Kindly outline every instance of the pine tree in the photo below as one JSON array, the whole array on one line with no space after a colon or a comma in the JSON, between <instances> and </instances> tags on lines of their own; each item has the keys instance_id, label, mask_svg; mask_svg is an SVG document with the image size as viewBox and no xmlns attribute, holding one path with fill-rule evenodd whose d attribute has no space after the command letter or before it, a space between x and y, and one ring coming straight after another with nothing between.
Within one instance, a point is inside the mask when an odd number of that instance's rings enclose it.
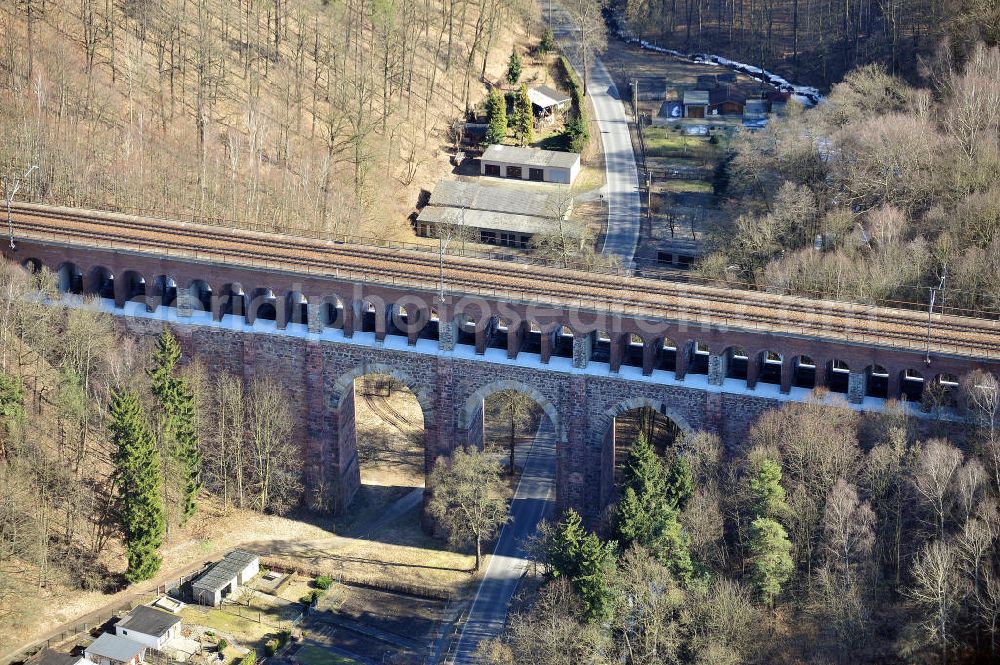
<instances>
[{"instance_id":1,"label":"pine tree","mask_svg":"<svg viewBox=\"0 0 1000 665\"><path fill-rule=\"evenodd\" d=\"M506 97L498 89L494 89L490 94L487 104L487 121L488 125L484 140L485 145L501 144L506 137L507 131Z\"/></svg>"},{"instance_id":2,"label":"pine tree","mask_svg":"<svg viewBox=\"0 0 1000 665\"><path fill-rule=\"evenodd\" d=\"M157 403L156 432L161 451L176 463L180 489L180 522L183 523L195 513L197 507L196 498L200 488L201 458L196 430L194 396L186 381L176 375L178 363L181 357L181 348L173 335L166 327L159 337L152 359L153 363L148 372L150 379L150 389Z\"/></svg>"},{"instance_id":3,"label":"pine tree","mask_svg":"<svg viewBox=\"0 0 1000 665\"><path fill-rule=\"evenodd\" d=\"M533 140L533 106L528 95L526 86L522 84L518 93L515 99L513 112L514 116L513 122L514 126L514 131L518 138L519 144L523 146L530 144Z\"/></svg>"},{"instance_id":4,"label":"pine tree","mask_svg":"<svg viewBox=\"0 0 1000 665\"><path fill-rule=\"evenodd\" d=\"M162 542L165 530L161 488L162 481L159 460L154 441L136 394L128 389L114 393L111 404L109 429L114 447L113 459L114 467L113 483L116 490L115 513L124 538L128 563L126 578L131 583L149 579L155 575L161 564L161 558L157 551Z\"/></svg>"},{"instance_id":5,"label":"pine tree","mask_svg":"<svg viewBox=\"0 0 1000 665\"><path fill-rule=\"evenodd\" d=\"M756 466L756 471L750 480L750 490L754 503L753 508L755 516L777 519L787 514L788 509L785 490L780 483L782 476L781 465L777 462L764 458Z\"/></svg>"},{"instance_id":6,"label":"pine tree","mask_svg":"<svg viewBox=\"0 0 1000 665\"><path fill-rule=\"evenodd\" d=\"M610 603L610 581L614 568L614 555L618 543L603 543L598 536L585 530L580 517L573 509L568 509L563 518L556 526L553 536L547 547L546 553L553 577L566 577L581 597L584 604L586 617L591 620L599 620L606 617Z\"/></svg>"},{"instance_id":7,"label":"pine tree","mask_svg":"<svg viewBox=\"0 0 1000 665\"><path fill-rule=\"evenodd\" d=\"M180 384L178 408L175 418L173 457L181 464L182 495L181 500L181 522L183 523L197 511L197 495L201 488L201 455L195 422L195 402L193 393L185 380L181 380Z\"/></svg>"},{"instance_id":8,"label":"pine tree","mask_svg":"<svg viewBox=\"0 0 1000 665\"><path fill-rule=\"evenodd\" d=\"M544 54L555 50L555 44L554 35L550 27L546 27L542 35L539 47L539 51Z\"/></svg>"},{"instance_id":9,"label":"pine tree","mask_svg":"<svg viewBox=\"0 0 1000 665\"><path fill-rule=\"evenodd\" d=\"M751 525L750 548L752 557L751 566L751 581L764 601L770 606L776 596L780 594L784 585L790 578L794 568L791 552L792 547L784 527L773 519L758 516Z\"/></svg>"},{"instance_id":10,"label":"pine tree","mask_svg":"<svg viewBox=\"0 0 1000 665\"><path fill-rule=\"evenodd\" d=\"M614 572L616 543L603 543L596 534L587 533L580 543L577 575L572 578L572 583L582 598L586 619L593 621L600 621L606 618L610 610L611 600L611 588L610 581Z\"/></svg>"},{"instance_id":11,"label":"pine tree","mask_svg":"<svg viewBox=\"0 0 1000 665\"><path fill-rule=\"evenodd\" d=\"M683 511L694 494L694 482L690 464L686 458L678 456L668 470L666 480L666 495L668 503L677 511Z\"/></svg>"},{"instance_id":12,"label":"pine tree","mask_svg":"<svg viewBox=\"0 0 1000 665\"><path fill-rule=\"evenodd\" d=\"M564 514L563 519L556 526L553 537L546 550L546 555L553 578L562 576L571 579L578 574L579 554L581 542L586 534L580 515L570 508Z\"/></svg>"},{"instance_id":13,"label":"pine tree","mask_svg":"<svg viewBox=\"0 0 1000 665\"><path fill-rule=\"evenodd\" d=\"M522 64L521 59L514 47L510 56L508 64L507 79L510 85L514 85L519 81L522 71Z\"/></svg>"},{"instance_id":14,"label":"pine tree","mask_svg":"<svg viewBox=\"0 0 1000 665\"><path fill-rule=\"evenodd\" d=\"M617 533L622 545L626 547L634 543L644 546L682 582L688 582L694 572L687 540L680 526L678 504L685 504L690 496L692 485L689 468L685 477L686 463L669 473L645 435L641 433L632 447L624 469L623 491L616 512ZM668 480L674 483L668 486Z\"/></svg>"}]
</instances>

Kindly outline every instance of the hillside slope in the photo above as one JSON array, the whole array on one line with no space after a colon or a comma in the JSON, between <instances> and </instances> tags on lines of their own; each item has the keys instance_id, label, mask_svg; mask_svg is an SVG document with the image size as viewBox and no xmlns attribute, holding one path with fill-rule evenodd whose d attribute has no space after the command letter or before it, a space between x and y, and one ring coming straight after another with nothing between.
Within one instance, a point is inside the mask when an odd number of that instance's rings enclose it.
<instances>
[{"instance_id":1,"label":"hillside slope","mask_svg":"<svg viewBox=\"0 0 1000 665\"><path fill-rule=\"evenodd\" d=\"M484 95L481 77L499 77L513 41L512 26L522 23L530 5L492 0L427 0L423 2L331 0L20 0L0 8L0 173L21 174L31 164L39 165L21 195L63 204L149 210L225 218L269 228L294 227L386 237L405 233L405 216L413 207L420 188L432 184L448 161L441 151L451 123Z\"/></svg>"}]
</instances>

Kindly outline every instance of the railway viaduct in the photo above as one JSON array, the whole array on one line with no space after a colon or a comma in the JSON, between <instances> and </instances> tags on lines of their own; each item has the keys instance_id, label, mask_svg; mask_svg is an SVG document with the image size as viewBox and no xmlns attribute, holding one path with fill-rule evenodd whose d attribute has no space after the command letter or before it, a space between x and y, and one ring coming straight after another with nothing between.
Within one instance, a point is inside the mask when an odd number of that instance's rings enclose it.
<instances>
[{"instance_id":1,"label":"railway viaduct","mask_svg":"<svg viewBox=\"0 0 1000 665\"><path fill-rule=\"evenodd\" d=\"M557 504L574 507L594 524L613 496L614 418L632 408L650 405L685 430L715 431L729 446L739 442L755 416L786 401L809 399L819 387L861 409L879 409L890 399L919 400L928 386L947 388L973 368L1000 373L1000 332L995 321L732 290L631 277L439 255L435 252L342 244L333 239L280 235L162 219L22 204L12 214L13 249L3 242L3 256L33 270L52 270L67 301L90 295L134 333L154 336L166 323L176 332L188 356L201 358L210 370L279 380L299 417L308 502L339 512L348 506L360 482L354 427L354 378L374 372L392 375L408 386L422 407L425 425L425 467L457 447L482 441L483 400L509 386L526 392L540 404L557 432Z\"/></svg>"}]
</instances>

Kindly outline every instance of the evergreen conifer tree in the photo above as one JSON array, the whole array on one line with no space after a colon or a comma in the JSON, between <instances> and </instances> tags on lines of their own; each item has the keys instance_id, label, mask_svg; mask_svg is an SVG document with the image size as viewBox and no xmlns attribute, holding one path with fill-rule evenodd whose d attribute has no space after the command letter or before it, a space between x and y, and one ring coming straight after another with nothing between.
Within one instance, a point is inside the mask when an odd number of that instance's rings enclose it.
<instances>
[{"instance_id":1,"label":"evergreen conifer tree","mask_svg":"<svg viewBox=\"0 0 1000 665\"><path fill-rule=\"evenodd\" d=\"M161 544L165 529L161 489L162 481L159 460L153 437L148 427L137 396L131 389L114 393L111 404L109 429L114 447L114 486L116 490L115 514L124 536L128 566L126 578L131 583L149 579L159 570L161 558L157 550Z\"/></svg>"},{"instance_id":2,"label":"evergreen conifer tree","mask_svg":"<svg viewBox=\"0 0 1000 665\"><path fill-rule=\"evenodd\" d=\"M784 585L790 578L794 568L791 552L792 547L784 527L774 520L766 517L759 517L751 524L750 549L752 557L751 568L751 579L754 586L764 601L770 606L776 596L780 594Z\"/></svg>"},{"instance_id":3,"label":"evergreen conifer tree","mask_svg":"<svg viewBox=\"0 0 1000 665\"><path fill-rule=\"evenodd\" d=\"M776 519L786 514L788 509L785 490L780 483L782 476L781 466L778 462L765 458L758 463L754 474L750 479L750 490L754 504L753 508L756 516Z\"/></svg>"},{"instance_id":4,"label":"evergreen conifer tree","mask_svg":"<svg viewBox=\"0 0 1000 665\"><path fill-rule=\"evenodd\" d=\"M683 467L670 474L644 434L640 433L630 452L624 471L623 489L617 510L617 533L623 547L636 543L645 547L682 582L688 582L694 572L687 541L681 529L677 504L686 503L690 495L692 482L688 468L686 482ZM668 479L673 479L673 484L668 487Z\"/></svg>"},{"instance_id":5,"label":"evergreen conifer tree","mask_svg":"<svg viewBox=\"0 0 1000 665\"><path fill-rule=\"evenodd\" d=\"M553 538L548 545L546 553L552 576L557 577L563 576L571 579L579 573L579 555L581 542L586 534L580 515L570 508L565 513L563 518L556 526Z\"/></svg>"},{"instance_id":6,"label":"evergreen conifer tree","mask_svg":"<svg viewBox=\"0 0 1000 665\"><path fill-rule=\"evenodd\" d=\"M518 93L515 98L514 109L514 129L519 141L522 146L530 144L533 140L533 106L528 95L526 85L522 84Z\"/></svg>"},{"instance_id":7,"label":"evergreen conifer tree","mask_svg":"<svg viewBox=\"0 0 1000 665\"><path fill-rule=\"evenodd\" d=\"M674 510L683 511L694 494L694 482L690 464L686 458L678 456L667 472L666 483L666 494L668 502Z\"/></svg>"},{"instance_id":8,"label":"evergreen conifer tree","mask_svg":"<svg viewBox=\"0 0 1000 665\"><path fill-rule=\"evenodd\" d=\"M501 144L506 137L507 129L506 99L499 89L494 89L490 94L487 104L487 128L484 140L485 145Z\"/></svg>"},{"instance_id":9,"label":"evergreen conifer tree","mask_svg":"<svg viewBox=\"0 0 1000 665\"><path fill-rule=\"evenodd\" d=\"M156 433L163 454L167 455L174 462L180 491L180 523L185 522L197 509L196 497L200 490L201 458L195 423L195 407L193 393L185 380L176 375L177 365L181 357L181 349L174 335L165 327L158 339L148 374L150 378L150 389L157 403Z\"/></svg>"},{"instance_id":10,"label":"evergreen conifer tree","mask_svg":"<svg viewBox=\"0 0 1000 665\"><path fill-rule=\"evenodd\" d=\"M514 85L519 81L522 71L522 64L521 59L516 50L516 48L513 48L508 62L507 79L510 85Z\"/></svg>"},{"instance_id":11,"label":"evergreen conifer tree","mask_svg":"<svg viewBox=\"0 0 1000 665\"><path fill-rule=\"evenodd\" d=\"M583 602L586 619L600 621L606 618L610 610L611 602L611 579L614 572L616 543L603 543L595 533L587 533L580 543L578 561L578 572L572 581Z\"/></svg>"}]
</instances>

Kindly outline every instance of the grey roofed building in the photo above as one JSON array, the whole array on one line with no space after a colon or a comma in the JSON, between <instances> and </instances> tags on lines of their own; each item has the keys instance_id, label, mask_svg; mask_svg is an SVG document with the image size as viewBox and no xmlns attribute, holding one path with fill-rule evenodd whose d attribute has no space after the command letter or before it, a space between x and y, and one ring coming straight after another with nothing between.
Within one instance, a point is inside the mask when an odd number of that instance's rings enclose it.
<instances>
[{"instance_id":1,"label":"grey roofed building","mask_svg":"<svg viewBox=\"0 0 1000 665\"><path fill-rule=\"evenodd\" d=\"M556 223L554 218L492 212L478 210L453 208L428 205L423 209L416 221L435 225L464 226L471 228L513 232L530 235L552 231Z\"/></svg>"},{"instance_id":2,"label":"grey roofed building","mask_svg":"<svg viewBox=\"0 0 1000 665\"><path fill-rule=\"evenodd\" d=\"M109 633L104 633L85 649L85 653L92 662L99 663L102 659L116 663L129 663L144 654L146 647L138 642Z\"/></svg>"},{"instance_id":3,"label":"grey roofed building","mask_svg":"<svg viewBox=\"0 0 1000 665\"><path fill-rule=\"evenodd\" d=\"M180 617L142 605L135 608L129 615L119 622L116 626L147 635L158 637L165 635L172 627L180 622Z\"/></svg>"},{"instance_id":4,"label":"grey roofed building","mask_svg":"<svg viewBox=\"0 0 1000 665\"><path fill-rule=\"evenodd\" d=\"M536 148L492 144L485 150L482 157L482 161L494 161L508 163L516 163L530 166L564 168L573 168L579 161L580 155L575 153L545 150Z\"/></svg>"},{"instance_id":5,"label":"grey roofed building","mask_svg":"<svg viewBox=\"0 0 1000 665\"><path fill-rule=\"evenodd\" d=\"M202 575L192 583L192 592L197 602L202 604L217 605L227 594L235 591L238 586L245 583L259 571L259 559L258 555L242 550L235 550L225 555L222 560L214 564Z\"/></svg>"},{"instance_id":6,"label":"grey roofed building","mask_svg":"<svg viewBox=\"0 0 1000 665\"><path fill-rule=\"evenodd\" d=\"M500 213L541 217L555 217L564 205L563 199L567 198L563 190L539 189L531 189L524 186L513 186L501 184L490 185L477 183L445 180L436 185L430 200L431 206L472 209Z\"/></svg>"},{"instance_id":7,"label":"grey roofed building","mask_svg":"<svg viewBox=\"0 0 1000 665\"><path fill-rule=\"evenodd\" d=\"M536 86L528 90L528 96L533 105L545 110L553 107L558 108L570 102L571 100L570 96L547 86Z\"/></svg>"},{"instance_id":8,"label":"grey roofed building","mask_svg":"<svg viewBox=\"0 0 1000 665\"><path fill-rule=\"evenodd\" d=\"M689 90L684 92L683 101L684 105L705 105L709 104L710 94L708 90Z\"/></svg>"}]
</instances>

